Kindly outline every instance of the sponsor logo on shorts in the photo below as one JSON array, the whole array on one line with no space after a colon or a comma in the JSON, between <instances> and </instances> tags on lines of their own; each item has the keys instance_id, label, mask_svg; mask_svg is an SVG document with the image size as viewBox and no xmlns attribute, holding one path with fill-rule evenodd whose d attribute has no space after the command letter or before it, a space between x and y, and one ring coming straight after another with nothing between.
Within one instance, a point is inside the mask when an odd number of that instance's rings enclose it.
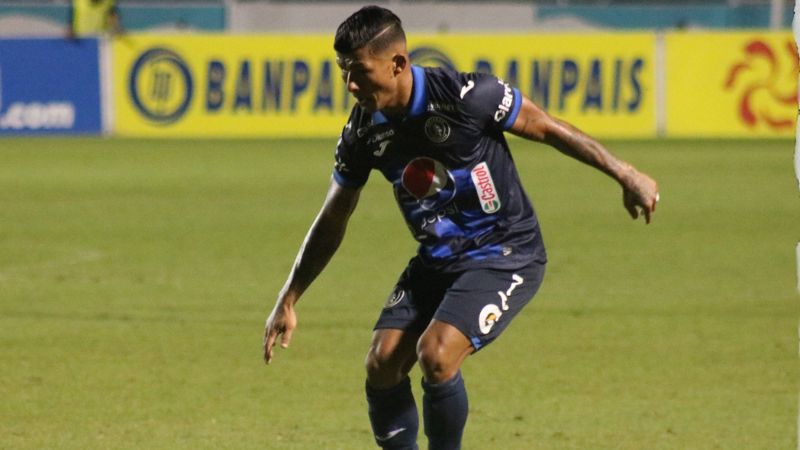
<instances>
[{"instance_id":1,"label":"sponsor logo on shorts","mask_svg":"<svg viewBox=\"0 0 800 450\"><path fill-rule=\"evenodd\" d=\"M500 318L504 311L508 311L509 309L508 301L516 287L524 283L524 279L520 276L516 274L512 274L512 282L509 287L505 292L501 291L497 292L501 302L500 306L494 303L487 304L481 311L479 315L479 326L481 333L485 335L489 333L495 324Z\"/></svg>"},{"instance_id":2,"label":"sponsor logo on shorts","mask_svg":"<svg viewBox=\"0 0 800 450\"><path fill-rule=\"evenodd\" d=\"M479 327L482 334L488 334L491 330L495 324L503 314L501 310L497 305L493 304L487 304L481 311L479 315Z\"/></svg>"},{"instance_id":3,"label":"sponsor logo on shorts","mask_svg":"<svg viewBox=\"0 0 800 450\"><path fill-rule=\"evenodd\" d=\"M495 187L490 171L486 162L482 162L474 167L471 172L472 181L476 188L481 207L484 212L488 214L494 213L500 210L501 205L500 198Z\"/></svg>"}]
</instances>

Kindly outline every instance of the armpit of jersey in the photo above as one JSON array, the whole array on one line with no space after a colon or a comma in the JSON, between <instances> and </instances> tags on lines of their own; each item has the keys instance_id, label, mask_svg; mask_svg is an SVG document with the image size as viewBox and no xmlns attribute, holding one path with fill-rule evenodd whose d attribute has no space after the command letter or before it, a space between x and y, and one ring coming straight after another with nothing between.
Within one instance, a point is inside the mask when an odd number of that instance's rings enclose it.
<instances>
[{"instance_id":1,"label":"armpit of jersey","mask_svg":"<svg viewBox=\"0 0 800 450\"><path fill-rule=\"evenodd\" d=\"M461 97L464 103L465 110L476 122L482 129L493 128L503 130L509 130L513 125L521 109L522 97L520 91L502 80L490 75L478 75L473 79L468 80L461 91Z\"/></svg>"}]
</instances>

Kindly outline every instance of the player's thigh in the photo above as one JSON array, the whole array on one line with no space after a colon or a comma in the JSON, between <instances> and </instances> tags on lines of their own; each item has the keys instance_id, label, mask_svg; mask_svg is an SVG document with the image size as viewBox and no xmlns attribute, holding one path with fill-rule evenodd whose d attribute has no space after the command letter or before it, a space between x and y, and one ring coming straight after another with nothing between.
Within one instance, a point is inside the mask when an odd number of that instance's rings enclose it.
<instances>
[{"instance_id":1,"label":"player's thigh","mask_svg":"<svg viewBox=\"0 0 800 450\"><path fill-rule=\"evenodd\" d=\"M451 282L420 266L416 261L412 260L397 282L383 307L374 328L373 338L366 360L368 380L373 387L390 386L403 379L416 362L416 343L432 319L434 313Z\"/></svg>"},{"instance_id":2,"label":"player's thigh","mask_svg":"<svg viewBox=\"0 0 800 450\"><path fill-rule=\"evenodd\" d=\"M420 336L430 322L438 306L456 277L452 275L443 275L425 268L416 259L412 259L407 267L401 275L384 305L374 327L375 330L384 329L397 329L415 333Z\"/></svg>"},{"instance_id":3,"label":"player's thigh","mask_svg":"<svg viewBox=\"0 0 800 450\"><path fill-rule=\"evenodd\" d=\"M529 302L537 292L543 280L545 265L535 262L516 270L482 269L467 271L458 278L448 291L434 316L435 319L448 323L459 329L470 342L476 351L492 342L503 332L513 319Z\"/></svg>"}]
</instances>

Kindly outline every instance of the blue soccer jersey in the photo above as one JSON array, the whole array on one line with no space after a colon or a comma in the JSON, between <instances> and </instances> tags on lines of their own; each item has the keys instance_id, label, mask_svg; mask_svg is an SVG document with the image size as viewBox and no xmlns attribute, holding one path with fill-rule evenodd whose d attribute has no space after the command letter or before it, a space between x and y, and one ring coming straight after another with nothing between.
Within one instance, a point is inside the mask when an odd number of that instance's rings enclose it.
<instances>
[{"instance_id":1,"label":"blue soccer jersey","mask_svg":"<svg viewBox=\"0 0 800 450\"><path fill-rule=\"evenodd\" d=\"M396 200L415 239L420 243L418 256L426 266L447 272L478 268L517 268L534 260L546 262L546 256L536 215L521 183L503 133L512 126L519 112L522 98L518 90L491 75L472 73L458 73L446 69L412 66L413 82L410 111L403 119L389 120L379 112L370 114L356 104L337 144L334 178L343 187L357 188L365 184L372 169L378 169L392 185Z\"/></svg>"}]
</instances>

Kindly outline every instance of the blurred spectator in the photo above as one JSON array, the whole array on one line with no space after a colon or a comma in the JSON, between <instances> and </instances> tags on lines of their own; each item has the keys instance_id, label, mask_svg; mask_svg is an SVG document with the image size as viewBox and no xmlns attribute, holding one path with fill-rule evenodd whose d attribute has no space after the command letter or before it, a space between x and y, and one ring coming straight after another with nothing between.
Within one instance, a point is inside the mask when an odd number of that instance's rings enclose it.
<instances>
[{"instance_id":1,"label":"blurred spectator","mask_svg":"<svg viewBox=\"0 0 800 450\"><path fill-rule=\"evenodd\" d=\"M67 37L70 39L89 36L94 36L107 33L117 34L122 32L118 10L116 4L116 0L71 0L68 17Z\"/></svg>"}]
</instances>

